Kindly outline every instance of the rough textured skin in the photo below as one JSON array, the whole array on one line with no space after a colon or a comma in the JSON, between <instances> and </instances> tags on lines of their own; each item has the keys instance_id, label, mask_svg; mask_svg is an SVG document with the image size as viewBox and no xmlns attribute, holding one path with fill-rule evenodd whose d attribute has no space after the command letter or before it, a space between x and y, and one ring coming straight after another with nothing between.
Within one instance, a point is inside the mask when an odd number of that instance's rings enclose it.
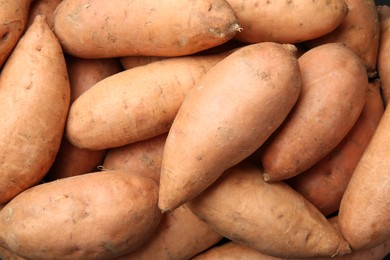
<instances>
[{"instance_id":1,"label":"rough textured skin","mask_svg":"<svg viewBox=\"0 0 390 260\"><path fill-rule=\"evenodd\" d=\"M166 138L166 133L158 136L145 140L123 146L109 149L104 159L103 164L103 168L109 170L126 169L130 169L143 175L149 176L155 180L159 183L160 177L160 173L162 157L164 147Z\"/></svg>"},{"instance_id":2,"label":"rough textured skin","mask_svg":"<svg viewBox=\"0 0 390 260\"><path fill-rule=\"evenodd\" d=\"M197 254L207 249L215 244L222 239L222 236L210 228L206 223L201 220L184 204L172 212L165 213L161 221L158 229L146 243L138 249L131 253L118 258L117 260L144 260L157 259L161 260L184 259L190 259Z\"/></svg>"},{"instance_id":3,"label":"rough textured skin","mask_svg":"<svg viewBox=\"0 0 390 260\"><path fill-rule=\"evenodd\" d=\"M380 40L378 54L377 67L378 73L381 83L381 88L383 101L386 107L390 99L390 6L387 5L377 6L378 15L380 20Z\"/></svg>"},{"instance_id":4,"label":"rough textured skin","mask_svg":"<svg viewBox=\"0 0 390 260\"><path fill-rule=\"evenodd\" d=\"M263 143L282 122L293 107L298 97L301 86L301 81L299 67L295 54L296 48L292 45L285 45L269 42L250 45L239 49L220 62L208 72L188 95L180 108L169 132L164 150L160 180L159 206L162 211L172 210L182 204L196 196L210 185L228 168L243 160L260 147Z\"/></svg>"},{"instance_id":5,"label":"rough textured skin","mask_svg":"<svg viewBox=\"0 0 390 260\"><path fill-rule=\"evenodd\" d=\"M352 129L336 148L331 151L327 156L308 170L288 180L287 183L296 190L313 204L326 216L336 212L339 208L340 202L346 188L349 182L354 170L372 137L383 114L384 108L381 98L380 89L380 82L377 80L369 84L366 102L362 112Z\"/></svg>"},{"instance_id":6,"label":"rough textured skin","mask_svg":"<svg viewBox=\"0 0 390 260\"><path fill-rule=\"evenodd\" d=\"M390 176L389 172L390 166L390 140L389 136L390 126L390 108L387 106L380 122L370 142L356 168L348 185L341 201L339 213L340 225L342 233L353 249L362 249L374 247L390 239Z\"/></svg>"},{"instance_id":7,"label":"rough textured skin","mask_svg":"<svg viewBox=\"0 0 390 260\"><path fill-rule=\"evenodd\" d=\"M236 34L234 38L244 42L252 43L270 41L282 43L296 43L316 38L329 33L335 29L345 18L347 14L347 5L344 0L325 0L313 1L301 0L287 1L235 0L227 0L232 7L243 29L240 33Z\"/></svg>"},{"instance_id":8,"label":"rough textured skin","mask_svg":"<svg viewBox=\"0 0 390 260\"><path fill-rule=\"evenodd\" d=\"M308 42L307 41L307 46L313 47L332 42L341 42L354 51L363 61L370 76L375 75L380 37L380 28L378 14L374 0L345 0L348 7L348 11L347 15L341 24L334 30L328 34Z\"/></svg>"},{"instance_id":9,"label":"rough textured skin","mask_svg":"<svg viewBox=\"0 0 390 260\"><path fill-rule=\"evenodd\" d=\"M86 59L68 56L66 58L70 84L71 88L71 103L73 103L79 96L101 80L107 77L118 73L123 70L121 65L118 59ZM97 166L101 164L107 151L105 150L97 150L93 151L85 149L80 149L72 145L64 135L57 157L45 179L46 180L52 180L77 175L90 172L97 170Z\"/></svg>"},{"instance_id":10,"label":"rough textured skin","mask_svg":"<svg viewBox=\"0 0 390 260\"><path fill-rule=\"evenodd\" d=\"M47 24L43 16L37 16L33 25L32 24L19 42L3 68L0 79L0 110L2 121L0 131L0 203L6 202L22 191L38 182L46 174L53 162L58 151L63 134L70 101L70 90L65 61L60 45Z\"/></svg>"},{"instance_id":11,"label":"rough textured skin","mask_svg":"<svg viewBox=\"0 0 390 260\"><path fill-rule=\"evenodd\" d=\"M232 38L240 29L235 13L225 0L191 0L181 1L169 0L165 1L143 0L112 0L108 6L104 0L64 0L57 9L54 16L54 30L66 52L78 57L93 58L120 57L132 55L153 56L180 56L190 54L222 44Z\"/></svg>"},{"instance_id":12,"label":"rough textured skin","mask_svg":"<svg viewBox=\"0 0 390 260\"><path fill-rule=\"evenodd\" d=\"M158 184L150 178L127 171L102 171L62 179L34 186L20 194L5 206L0 212L0 245L24 257L31 259L45 259L49 260L58 259L76 260L83 259L111 259L132 251L141 246L151 235L156 229L162 217L157 205L158 191Z\"/></svg>"},{"instance_id":13,"label":"rough textured skin","mask_svg":"<svg viewBox=\"0 0 390 260\"><path fill-rule=\"evenodd\" d=\"M1 0L0 3L0 69L16 45L19 40L21 36L25 31L27 22L30 5L33 0Z\"/></svg>"},{"instance_id":14,"label":"rough textured skin","mask_svg":"<svg viewBox=\"0 0 390 260\"><path fill-rule=\"evenodd\" d=\"M297 175L308 169L323 158L338 145L351 129L357 120L364 106L366 93L368 86L368 77L364 66L356 54L340 43L329 43L314 48L306 52L298 59L301 71L302 83L302 89L296 105L282 125L268 141L262 149L261 162L264 167L264 178L268 181L275 181L287 179Z\"/></svg>"},{"instance_id":15,"label":"rough textured skin","mask_svg":"<svg viewBox=\"0 0 390 260\"><path fill-rule=\"evenodd\" d=\"M184 99L190 90L209 69L224 58L227 54L195 57L194 56L170 58L121 72L101 80L82 95L72 104L69 112L66 131L67 138L75 147L95 150L101 150L125 145L144 140L168 132L174 118Z\"/></svg>"},{"instance_id":16,"label":"rough textured skin","mask_svg":"<svg viewBox=\"0 0 390 260\"><path fill-rule=\"evenodd\" d=\"M36 15L38 14L46 16L46 19L48 24L51 29L53 26L52 20L53 14L56 8L62 0L33 0L30 7L29 12L27 23L27 27L29 27L32 23Z\"/></svg>"},{"instance_id":17,"label":"rough textured skin","mask_svg":"<svg viewBox=\"0 0 390 260\"><path fill-rule=\"evenodd\" d=\"M342 255L350 252L349 246L341 236L332 226L326 218L310 203L306 199L283 182L267 183L262 179L262 170L258 167L248 164L241 163L229 169L211 186L196 198L190 201L188 205L193 212L207 223L216 231L228 239L254 248L262 253L278 257L297 258L320 257Z\"/></svg>"}]
</instances>

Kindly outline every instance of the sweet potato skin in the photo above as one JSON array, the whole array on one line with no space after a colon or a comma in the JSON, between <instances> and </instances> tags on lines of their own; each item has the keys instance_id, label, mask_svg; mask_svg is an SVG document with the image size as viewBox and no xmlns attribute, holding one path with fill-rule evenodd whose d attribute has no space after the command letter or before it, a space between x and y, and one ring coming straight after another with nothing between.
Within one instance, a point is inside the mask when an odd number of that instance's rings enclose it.
<instances>
[{"instance_id":1,"label":"sweet potato skin","mask_svg":"<svg viewBox=\"0 0 390 260\"><path fill-rule=\"evenodd\" d=\"M246 42L253 43L269 41L281 43L296 43L319 37L333 31L345 18L347 14L347 5L344 0L318 1L307 1L303 0L287 1L264 1L252 0L248 1L236 0L227 0L232 7L243 29L242 32L236 34L234 38L241 41Z\"/></svg>"},{"instance_id":2,"label":"sweet potato skin","mask_svg":"<svg viewBox=\"0 0 390 260\"><path fill-rule=\"evenodd\" d=\"M384 104L386 107L390 99L390 40L390 6L386 5L382 5L377 7L378 16L380 21L380 40L378 53L377 66L378 75L380 79L381 83L381 91Z\"/></svg>"},{"instance_id":3,"label":"sweet potato skin","mask_svg":"<svg viewBox=\"0 0 390 260\"><path fill-rule=\"evenodd\" d=\"M173 122L168 134L163 156L160 180L159 207L164 211L173 209L198 195L227 169L246 158L261 145L282 122L294 105L298 97L301 86L299 67L295 56L296 46L269 42L245 46L234 52L212 68L208 72L188 95L181 106Z\"/></svg>"},{"instance_id":4,"label":"sweet potato skin","mask_svg":"<svg viewBox=\"0 0 390 260\"><path fill-rule=\"evenodd\" d=\"M351 130L338 146L334 149L323 159L308 170L288 180L287 183L307 199L321 211L326 216L336 212L339 208L341 199L353 173L354 170L372 137L383 114L384 108L381 98L380 89L380 80L370 82L366 98L366 102L360 115L359 118Z\"/></svg>"},{"instance_id":5,"label":"sweet potato skin","mask_svg":"<svg viewBox=\"0 0 390 260\"><path fill-rule=\"evenodd\" d=\"M181 56L190 54L219 45L229 40L236 34L239 27L237 19L233 10L225 0L167 1L140 0L134 1L113 0L109 6L102 0L95 1L81 0L64 0L57 9L54 16L54 30L66 52L75 56L87 58L96 58L119 57L132 55L153 56Z\"/></svg>"},{"instance_id":6,"label":"sweet potato skin","mask_svg":"<svg viewBox=\"0 0 390 260\"><path fill-rule=\"evenodd\" d=\"M63 259L64 255L68 259L111 259L129 252L141 246L156 229L161 219L161 213L157 207L158 185L153 179L126 171L102 171L62 179L55 181L37 185L21 193L6 205L0 212L0 245L28 259ZM50 240L46 239L50 233Z\"/></svg>"},{"instance_id":7,"label":"sweet potato skin","mask_svg":"<svg viewBox=\"0 0 390 260\"><path fill-rule=\"evenodd\" d=\"M348 11L347 15L340 25L336 29L325 35L307 42L307 46L312 47L332 42L339 42L344 44L355 52L362 60L370 76L375 74L377 62L380 36L380 27L376 5L374 0L345 0L348 7Z\"/></svg>"},{"instance_id":8,"label":"sweet potato skin","mask_svg":"<svg viewBox=\"0 0 390 260\"><path fill-rule=\"evenodd\" d=\"M304 53L298 60L301 69L302 89L296 105L280 128L275 132L263 147L260 159L265 171L264 178L268 181L284 180L297 175L308 169L324 157L341 142L356 122L364 106L366 93L368 86L368 77L364 65L356 54L340 43L329 43L314 48Z\"/></svg>"},{"instance_id":9,"label":"sweet potato skin","mask_svg":"<svg viewBox=\"0 0 390 260\"><path fill-rule=\"evenodd\" d=\"M44 15L49 26L51 28L53 27L52 20L53 15L55 10L58 5L62 0L33 0L30 6L27 22L27 27L28 27L33 23L34 19L37 14Z\"/></svg>"},{"instance_id":10,"label":"sweet potato skin","mask_svg":"<svg viewBox=\"0 0 390 260\"><path fill-rule=\"evenodd\" d=\"M46 174L54 160L59 148L64 131L66 119L70 101L70 88L65 61L62 50L55 36L48 26L43 16L37 16L34 23L27 31L18 43L3 69L0 80L0 109L3 119L0 131L0 164L2 171L0 178L0 203L6 202L25 189L37 183Z\"/></svg>"},{"instance_id":11,"label":"sweet potato skin","mask_svg":"<svg viewBox=\"0 0 390 260\"><path fill-rule=\"evenodd\" d=\"M390 162L388 159L390 155L389 147L390 143L389 133L390 129L390 108L387 106L382 117L370 142L363 154L354 172L342 198L339 211L339 220L342 233L353 249L358 250L371 248L384 242L390 238L390 221L389 208L390 188L390 174L389 176Z\"/></svg>"},{"instance_id":12,"label":"sweet potato skin","mask_svg":"<svg viewBox=\"0 0 390 260\"><path fill-rule=\"evenodd\" d=\"M93 150L101 150L125 145L167 133L178 110L189 91L202 76L212 67L224 58L228 54L219 54L214 56L179 57L162 60L121 72L106 78L97 83L71 104L66 127L66 135L69 141L76 147Z\"/></svg>"},{"instance_id":13,"label":"sweet potato skin","mask_svg":"<svg viewBox=\"0 0 390 260\"><path fill-rule=\"evenodd\" d=\"M303 258L333 256L350 252L349 246L341 236L332 226L326 218L310 203L299 194L283 182L271 183L263 182L261 168L247 163L241 163L226 171L219 179L197 197L188 203L191 210L219 233L230 240L252 247L262 253L276 257L297 258Z\"/></svg>"},{"instance_id":14,"label":"sweet potato skin","mask_svg":"<svg viewBox=\"0 0 390 260\"><path fill-rule=\"evenodd\" d=\"M32 0L16 0L12 1L1 1L0 4L0 69L4 63L9 56L21 37L24 32L26 28L29 10Z\"/></svg>"}]
</instances>

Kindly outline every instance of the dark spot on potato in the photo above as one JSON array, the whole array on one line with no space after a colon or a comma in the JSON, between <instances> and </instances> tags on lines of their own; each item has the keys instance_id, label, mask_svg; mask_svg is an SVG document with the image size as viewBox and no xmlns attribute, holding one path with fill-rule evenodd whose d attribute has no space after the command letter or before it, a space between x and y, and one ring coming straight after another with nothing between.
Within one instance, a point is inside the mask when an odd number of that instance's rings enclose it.
<instances>
[{"instance_id":1,"label":"dark spot on potato","mask_svg":"<svg viewBox=\"0 0 390 260\"><path fill-rule=\"evenodd\" d=\"M203 160L203 156L202 155L198 155L197 157L196 155L196 160L199 161Z\"/></svg>"},{"instance_id":2,"label":"dark spot on potato","mask_svg":"<svg viewBox=\"0 0 390 260\"><path fill-rule=\"evenodd\" d=\"M211 3L208 9L208 13L209 12L211 11L213 7Z\"/></svg>"},{"instance_id":3,"label":"dark spot on potato","mask_svg":"<svg viewBox=\"0 0 390 260\"><path fill-rule=\"evenodd\" d=\"M272 1L268 0L266 2L267 5L271 4L271 2Z\"/></svg>"},{"instance_id":4,"label":"dark spot on potato","mask_svg":"<svg viewBox=\"0 0 390 260\"><path fill-rule=\"evenodd\" d=\"M6 31L4 35L3 33L3 36L1 38L2 42L5 42L7 39L9 35L9 30L7 33Z\"/></svg>"}]
</instances>

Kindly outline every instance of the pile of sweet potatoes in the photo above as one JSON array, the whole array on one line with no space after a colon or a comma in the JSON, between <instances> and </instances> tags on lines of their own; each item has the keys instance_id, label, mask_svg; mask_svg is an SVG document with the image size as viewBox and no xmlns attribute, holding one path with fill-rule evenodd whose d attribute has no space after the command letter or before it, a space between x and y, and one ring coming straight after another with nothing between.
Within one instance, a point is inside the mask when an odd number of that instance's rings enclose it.
<instances>
[{"instance_id":1,"label":"pile of sweet potatoes","mask_svg":"<svg viewBox=\"0 0 390 260\"><path fill-rule=\"evenodd\" d=\"M390 110L387 106L390 99L390 6L377 6L373 0L262 1L256 0L120 0L108 1L98 0L19 0L0 2L0 178L0 260L32 260L227 259L383 259L390 251Z\"/></svg>"}]
</instances>

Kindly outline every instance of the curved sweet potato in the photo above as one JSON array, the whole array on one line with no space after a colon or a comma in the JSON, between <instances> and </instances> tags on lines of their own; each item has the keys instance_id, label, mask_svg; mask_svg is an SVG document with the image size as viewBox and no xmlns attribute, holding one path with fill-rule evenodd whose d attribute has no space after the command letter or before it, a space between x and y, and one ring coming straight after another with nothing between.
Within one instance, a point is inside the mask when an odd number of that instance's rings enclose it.
<instances>
[{"instance_id":1,"label":"curved sweet potato","mask_svg":"<svg viewBox=\"0 0 390 260\"><path fill-rule=\"evenodd\" d=\"M362 60L365 65L370 77L375 76L376 72L376 68L380 37L380 27L376 5L374 0L345 0L348 7L348 11L347 15L340 25L334 30L323 36L306 42L308 47L313 47L332 42L339 42L344 44L356 53Z\"/></svg>"},{"instance_id":2,"label":"curved sweet potato","mask_svg":"<svg viewBox=\"0 0 390 260\"><path fill-rule=\"evenodd\" d=\"M210 69L207 73L190 92L181 106L168 133L162 161L160 181L159 206L162 211L172 210L198 195L220 176L225 170L246 158L258 148L284 120L296 102L301 88L301 80L295 46L268 42L245 46L237 50Z\"/></svg>"},{"instance_id":3,"label":"curved sweet potato","mask_svg":"<svg viewBox=\"0 0 390 260\"><path fill-rule=\"evenodd\" d=\"M264 178L268 181L274 181L287 179L297 175L308 169L327 155L330 151L336 147L352 128L362 111L368 86L368 77L364 66L359 57L350 49L339 43L329 43L314 48L304 53L298 60L301 71L302 83L302 89L297 103L285 121L262 148L260 159L264 169Z\"/></svg>"},{"instance_id":4,"label":"curved sweet potato","mask_svg":"<svg viewBox=\"0 0 390 260\"><path fill-rule=\"evenodd\" d=\"M390 216L389 212L390 184L390 177L389 173L390 165L390 140L389 136L390 128L390 107L387 106L384 113L368 146L364 152L354 172L342 198L339 211L339 220L342 233L353 249L358 250L371 248L380 244L390 239Z\"/></svg>"},{"instance_id":5,"label":"curved sweet potato","mask_svg":"<svg viewBox=\"0 0 390 260\"><path fill-rule=\"evenodd\" d=\"M51 29L53 26L52 19L54 12L56 8L62 0L33 0L30 7L28 17L27 23L27 27L28 27L32 24L34 20L36 15L40 14L45 16L48 24Z\"/></svg>"},{"instance_id":6,"label":"curved sweet potato","mask_svg":"<svg viewBox=\"0 0 390 260\"><path fill-rule=\"evenodd\" d=\"M182 56L198 52L221 44L232 38L240 28L234 12L229 4L224 0L189 0L185 1L123 0L112 0L108 6L105 0L63 0L56 10L53 20L54 24L54 30L66 52L75 56L87 58L96 58L119 57L134 55L151 56Z\"/></svg>"},{"instance_id":7,"label":"curved sweet potato","mask_svg":"<svg viewBox=\"0 0 390 260\"><path fill-rule=\"evenodd\" d=\"M19 255L29 259L66 259L70 260L89 259L111 259L135 250L147 240L157 228L162 216L157 206L158 192L158 185L153 179L127 171L101 171L75 176L37 185L19 194L0 211L0 245ZM49 233L51 239L47 239Z\"/></svg>"},{"instance_id":8,"label":"curved sweet potato","mask_svg":"<svg viewBox=\"0 0 390 260\"><path fill-rule=\"evenodd\" d=\"M241 163L229 169L214 183L197 197L187 204L193 212L219 233L230 240L252 247L262 253L276 257L299 258L321 257L342 255L350 252L349 245L322 214L310 203L306 199L283 182L267 183L262 179L262 169L246 163Z\"/></svg>"},{"instance_id":9,"label":"curved sweet potato","mask_svg":"<svg viewBox=\"0 0 390 260\"><path fill-rule=\"evenodd\" d=\"M106 78L97 83L72 103L68 117L66 133L68 139L75 147L93 150L101 150L125 145L144 140L168 132L174 118L184 99L190 90L210 68L227 56L227 54L217 54L219 55L177 57L154 62L147 65L126 70Z\"/></svg>"},{"instance_id":10,"label":"curved sweet potato","mask_svg":"<svg viewBox=\"0 0 390 260\"><path fill-rule=\"evenodd\" d=\"M56 38L48 26L44 17L39 15L20 40L3 68L0 80L0 110L2 121L2 125L0 129L0 167L2 171L0 177L0 203L6 202L22 191L38 183L47 172L53 163L58 152L63 134L70 101L70 89L65 60L61 47Z\"/></svg>"},{"instance_id":11,"label":"curved sweet potato","mask_svg":"<svg viewBox=\"0 0 390 260\"><path fill-rule=\"evenodd\" d=\"M341 199L348 184L355 168L372 137L383 114L384 108L381 98L380 89L380 82L377 80L373 82L370 82L365 104L359 118L351 130L338 146L334 149L323 159L308 170L288 180L287 183L307 199L321 211L326 216L336 212L339 208Z\"/></svg>"},{"instance_id":12,"label":"curved sweet potato","mask_svg":"<svg viewBox=\"0 0 390 260\"><path fill-rule=\"evenodd\" d=\"M236 34L234 38L244 42L255 43L269 41L281 43L296 43L319 37L331 32L344 20L347 14L347 5L344 0L331 0L309 1L305 0L285 1L227 0L234 10L243 29L240 33Z\"/></svg>"}]
</instances>

